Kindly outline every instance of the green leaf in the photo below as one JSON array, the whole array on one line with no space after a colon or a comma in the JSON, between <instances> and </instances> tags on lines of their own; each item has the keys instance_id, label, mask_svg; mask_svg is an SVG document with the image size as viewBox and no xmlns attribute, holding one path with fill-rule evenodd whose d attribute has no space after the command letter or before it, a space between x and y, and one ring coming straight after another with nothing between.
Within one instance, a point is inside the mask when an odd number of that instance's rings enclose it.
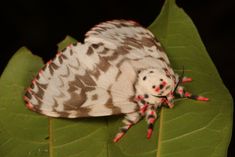
<instances>
[{"instance_id":1,"label":"green leaf","mask_svg":"<svg viewBox=\"0 0 235 157\"><path fill-rule=\"evenodd\" d=\"M25 157L29 156L38 157L88 157L92 156L105 157L179 157L189 156L192 157L225 157L228 145L231 137L233 104L231 96L221 80L217 71L206 51L195 27L190 19L183 10L177 7L174 0L166 0L159 17L149 27L162 43L176 72L181 73L183 65L185 69L185 75L193 77L194 81L184 86L187 90L192 91L196 94L200 94L210 98L210 102L200 102L191 100L181 99L176 102L175 108L171 109L162 108L160 112L159 118L156 122L153 137L149 140L146 139L146 122L142 121L132 128L122 140L118 143L113 143L112 139L121 124L121 117L117 116L113 117L90 118L80 119L62 119L50 118L37 114L26 109L23 98L26 89L37 72L43 65L42 61L39 57L32 55L30 51L25 48L19 49L9 62L0 79L0 157ZM70 37L66 37L58 46L60 50L76 40Z\"/></svg>"},{"instance_id":2,"label":"green leaf","mask_svg":"<svg viewBox=\"0 0 235 157\"><path fill-rule=\"evenodd\" d=\"M74 38L70 36L66 36L66 38L58 44L58 50L61 50L65 48L69 45L77 42L75 38L74 40Z\"/></svg>"},{"instance_id":3,"label":"green leaf","mask_svg":"<svg viewBox=\"0 0 235 157\"><path fill-rule=\"evenodd\" d=\"M191 77L195 80L186 86L189 91L209 97L210 101L205 103L191 100L181 100L176 103L176 106L173 110L163 109L161 113L160 124L160 133L157 157L165 156L170 157L184 156L197 157L223 157L227 156L227 149L231 138L232 128L232 117L233 105L232 98L222 81L203 44L193 23L183 10L177 7L174 0L167 0L157 20L153 22L149 28L154 34L158 36L165 48L172 64L175 69L180 69L184 66L186 70L186 75Z\"/></svg>"}]
</instances>

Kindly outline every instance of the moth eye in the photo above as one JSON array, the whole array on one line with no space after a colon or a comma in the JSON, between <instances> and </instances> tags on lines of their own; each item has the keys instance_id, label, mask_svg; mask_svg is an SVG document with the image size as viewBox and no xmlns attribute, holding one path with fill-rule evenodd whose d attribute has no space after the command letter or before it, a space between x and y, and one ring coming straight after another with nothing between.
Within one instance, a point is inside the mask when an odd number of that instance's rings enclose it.
<instances>
[{"instance_id":1,"label":"moth eye","mask_svg":"<svg viewBox=\"0 0 235 157\"><path fill-rule=\"evenodd\" d=\"M163 81L163 79L160 79L160 81Z\"/></svg>"},{"instance_id":2,"label":"moth eye","mask_svg":"<svg viewBox=\"0 0 235 157\"><path fill-rule=\"evenodd\" d=\"M153 85L152 88L155 88L157 86Z\"/></svg>"},{"instance_id":3,"label":"moth eye","mask_svg":"<svg viewBox=\"0 0 235 157\"><path fill-rule=\"evenodd\" d=\"M145 77L144 75L143 80L146 80L146 76Z\"/></svg>"},{"instance_id":4,"label":"moth eye","mask_svg":"<svg viewBox=\"0 0 235 157\"><path fill-rule=\"evenodd\" d=\"M146 94L144 94L144 97L146 98L150 97Z\"/></svg>"}]
</instances>

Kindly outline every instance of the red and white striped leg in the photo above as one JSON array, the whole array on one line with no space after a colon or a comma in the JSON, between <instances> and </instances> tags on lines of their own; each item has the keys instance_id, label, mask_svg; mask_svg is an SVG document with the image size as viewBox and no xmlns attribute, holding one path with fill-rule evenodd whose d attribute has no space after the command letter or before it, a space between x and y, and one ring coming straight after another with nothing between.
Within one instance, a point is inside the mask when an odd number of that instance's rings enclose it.
<instances>
[{"instance_id":1,"label":"red and white striped leg","mask_svg":"<svg viewBox=\"0 0 235 157\"><path fill-rule=\"evenodd\" d=\"M192 81L192 79L193 78L184 76L181 81L183 83L187 83Z\"/></svg>"},{"instance_id":2,"label":"red and white striped leg","mask_svg":"<svg viewBox=\"0 0 235 157\"><path fill-rule=\"evenodd\" d=\"M148 125L147 137L149 140L151 136L153 131L154 123L157 118L157 116L155 108L153 105L149 105L147 110L146 113L146 118Z\"/></svg>"},{"instance_id":3,"label":"red and white striped leg","mask_svg":"<svg viewBox=\"0 0 235 157\"><path fill-rule=\"evenodd\" d=\"M168 100L164 98L163 100L162 98L162 102L165 106L166 104L171 110L174 106L174 103L173 102Z\"/></svg>"},{"instance_id":4,"label":"red and white striped leg","mask_svg":"<svg viewBox=\"0 0 235 157\"><path fill-rule=\"evenodd\" d=\"M196 100L201 101L207 101L210 99L202 96L195 95L189 92L185 91L183 87L182 86L178 86L176 92L176 94L183 98L187 98Z\"/></svg>"}]
</instances>

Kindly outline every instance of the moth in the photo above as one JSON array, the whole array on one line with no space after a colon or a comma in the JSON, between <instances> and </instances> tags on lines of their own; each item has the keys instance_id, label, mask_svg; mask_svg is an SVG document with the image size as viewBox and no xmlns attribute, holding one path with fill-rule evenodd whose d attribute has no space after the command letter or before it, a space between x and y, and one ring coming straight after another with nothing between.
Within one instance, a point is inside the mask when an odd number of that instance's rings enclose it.
<instances>
[{"instance_id":1,"label":"moth","mask_svg":"<svg viewBox=\"0 0 235 157\"><path fill-rule=\"evenodd\" d=\"M180 76L174 72L170 65L169 59L160 43L149 30L143 27L136 22L127 20L113 20L98 24L86 33L84 43L78 42L70 45L56 54L55 58L47 62L32 81L32 84L28 87L24 98L27 108L31 110L50 117L78 118L83 117L94 117L124 114L123 124L113 141L116 142L120 140L127 131L135 124L145 117L148 125L147 138L150 138L153 130L154 123L157 118L157 110L163 105L174 108L174 99L178 97L187 98L204 101L209 100L206 97L194 95L189 92L185 91L181 84L192 81L190 77Z\"/></svg>"}]
</instances>

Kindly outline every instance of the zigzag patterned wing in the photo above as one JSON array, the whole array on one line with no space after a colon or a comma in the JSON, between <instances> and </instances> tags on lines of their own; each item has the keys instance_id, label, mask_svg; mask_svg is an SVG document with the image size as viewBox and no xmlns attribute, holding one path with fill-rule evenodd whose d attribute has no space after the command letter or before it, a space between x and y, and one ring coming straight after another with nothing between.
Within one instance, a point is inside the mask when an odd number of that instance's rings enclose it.
<instances>
[{"instance_id":1,"label":"zigzag patterned wing","mask_svg":"<svg viewBox=\"0 0 235 157\"><path fill-rule=\"evenodd\" d=\"M94 48L94 45L77 43L76 45L71 45L57 54L55 58L47 63L38 74L36 78L32 82L31 86L28 88L24 98L27 104L27 107L32 110L48 116L57 117L66 117L71 118L93 116L103 116L124 113L134 112L137 108L135 103L129 99L134 96L133 83L136 77L135 72L131 72L128 66L124 66L120 69L110 64L103 58L99 56ZM124 80L129 77L128 81ZM123 89L127 89L124 93Z\"/></svg>"},{"instance_id":2,"label":"zigzag patterned wing","mask_svg":"<svg viewBox=\"0 0 235 157\"><path fill-rule=\"evenodd\" d=\"M163 61L169 65L169 61L160 43L149 30L143 27L139 24L133 21L121 20L114 20L112 21L104 22L97 25L90 30L86 34L85 43L92 43L98 46L104 46L104 47L99 54L103 57L107 58L110 62L114 64L118 64L124 58L133 60L142 59L147 57L156 58Z\"/></svg>"}]
</instances>

